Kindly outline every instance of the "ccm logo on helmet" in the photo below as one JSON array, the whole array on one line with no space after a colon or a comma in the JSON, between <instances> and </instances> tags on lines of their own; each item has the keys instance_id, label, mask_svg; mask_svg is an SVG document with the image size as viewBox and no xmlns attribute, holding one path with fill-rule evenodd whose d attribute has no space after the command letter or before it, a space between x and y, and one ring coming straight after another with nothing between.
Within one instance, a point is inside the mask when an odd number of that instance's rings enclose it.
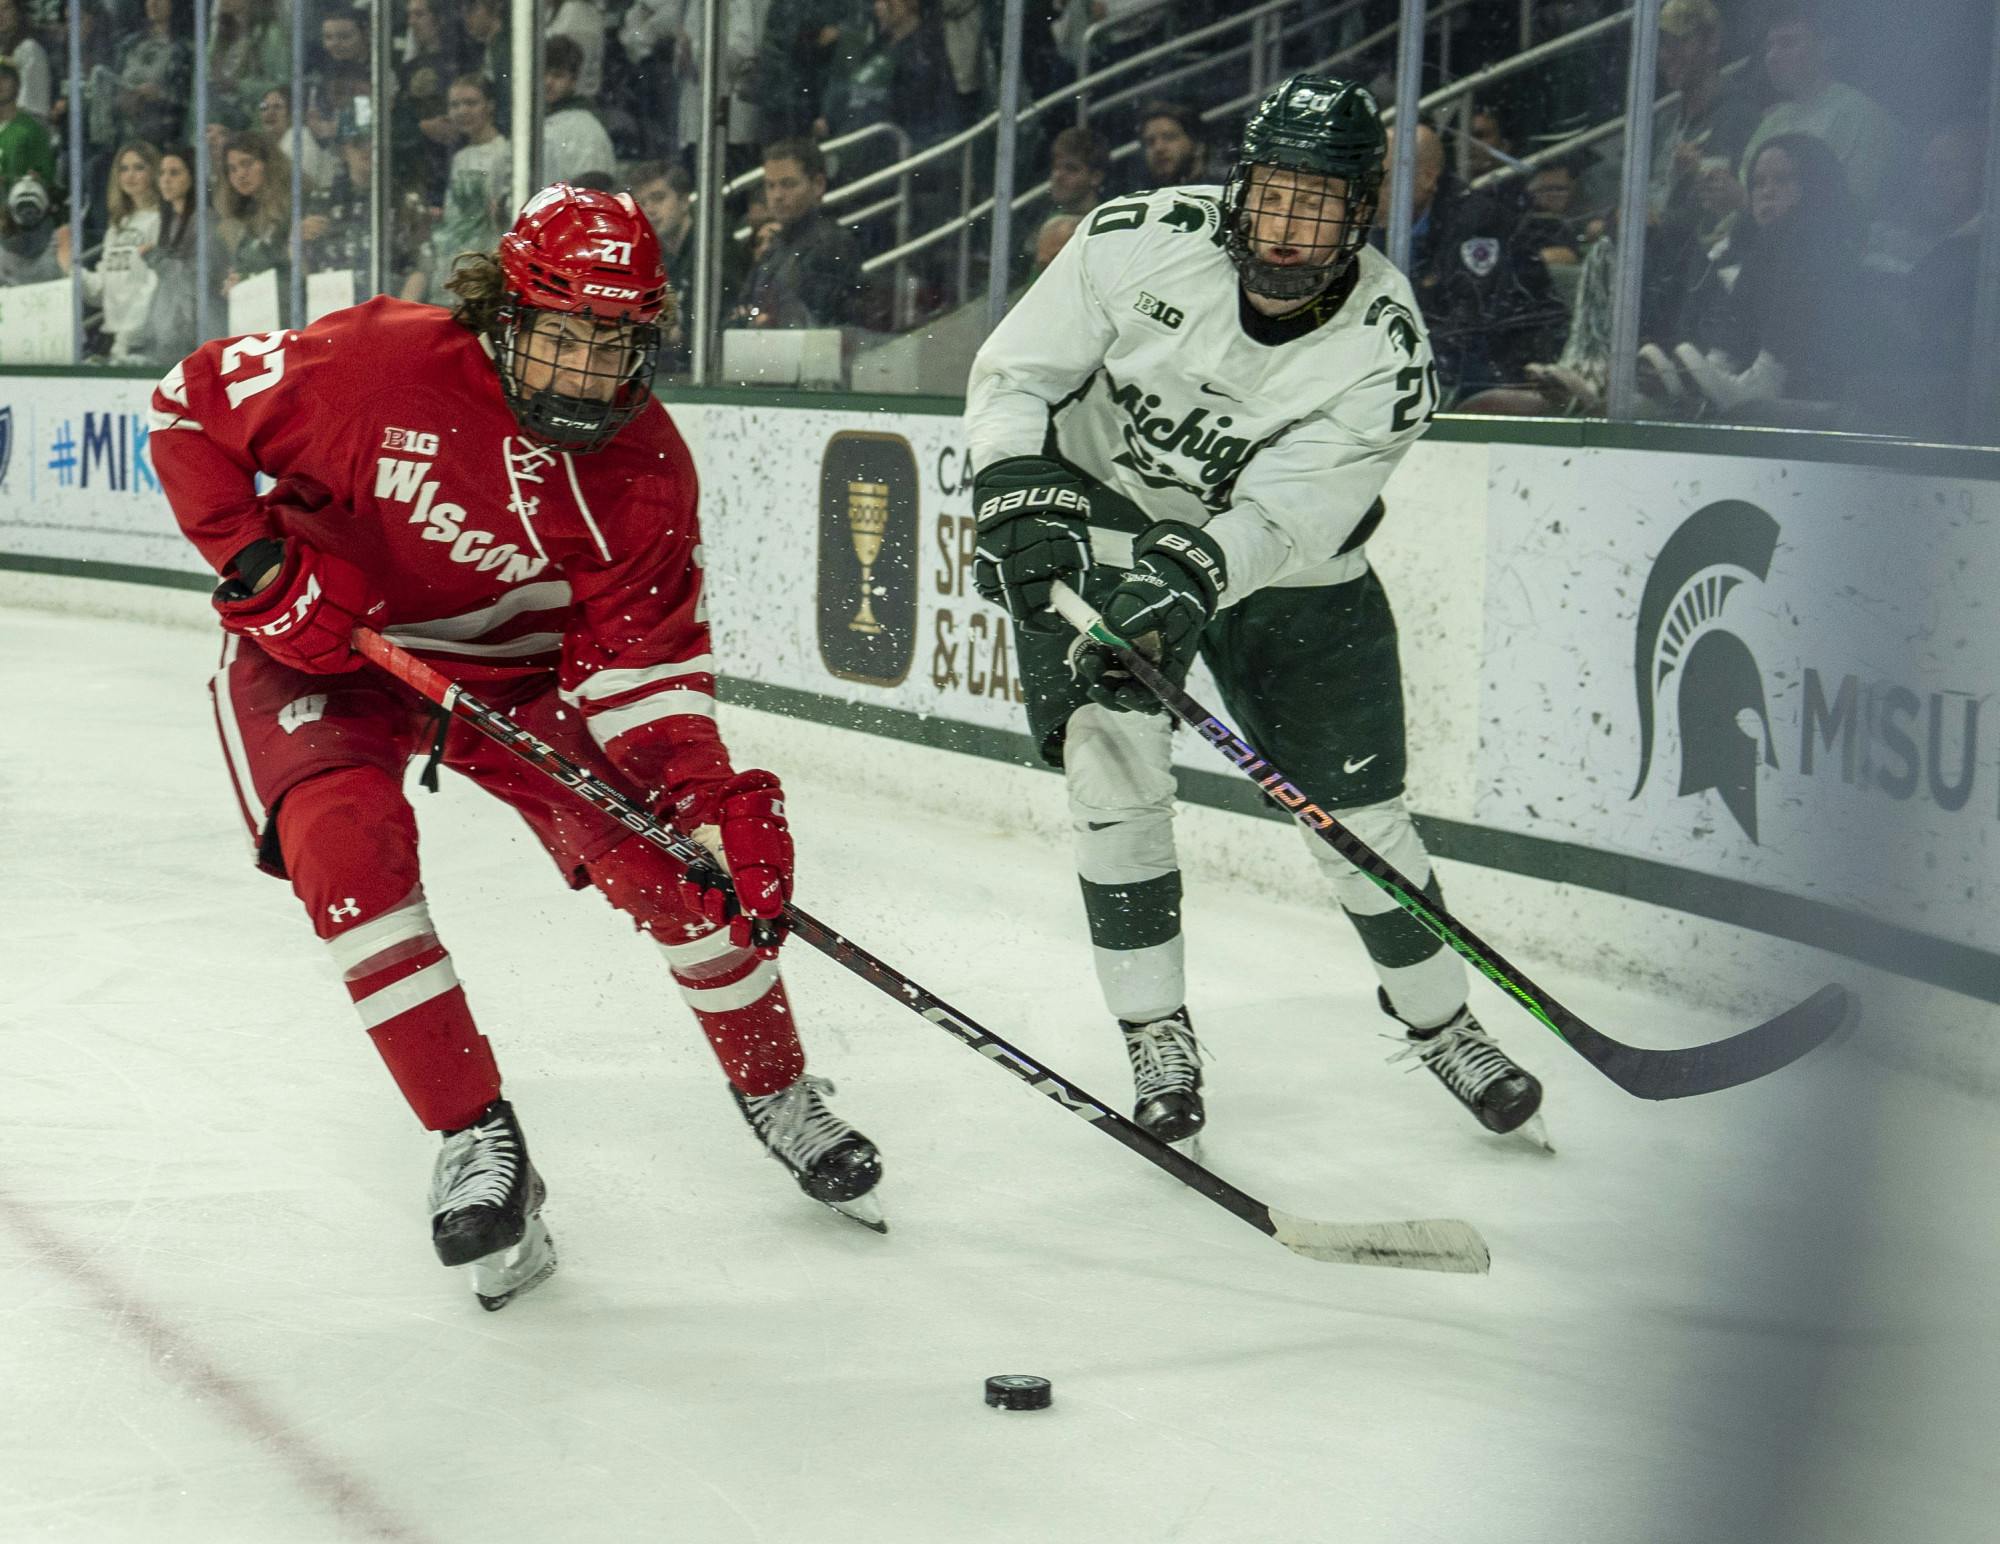
<instances>
[{"instance_id":1,"label":"ccm logo on helmet","mask_svg":"<svg viewBox=\"0 0 2000 1544\"><path fill-rule=\"evenodd\" d=\"M634 288L594 283L586 283L581 288L583 294L600 296L620 300L637 300L642 292Z\"/></svg>"}]
</instances>

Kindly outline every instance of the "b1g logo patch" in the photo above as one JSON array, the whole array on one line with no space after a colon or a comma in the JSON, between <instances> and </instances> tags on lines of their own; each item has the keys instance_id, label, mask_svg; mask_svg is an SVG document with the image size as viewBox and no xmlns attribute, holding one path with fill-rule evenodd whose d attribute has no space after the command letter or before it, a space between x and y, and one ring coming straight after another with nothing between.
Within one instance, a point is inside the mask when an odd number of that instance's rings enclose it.
<instances>
[{"instance_id":1,"label":"b1g logo patch","mask_svg":"<svg viewBox=\"0 0 2000 1544\"><path fill-rule=\"evenodd\" d=\"M1133 308L1141 314L1157 321L1170 330L1178 330L1184 322L1184 312L1147 292L1141 292Z\"/></svg>"},{"instance_id":2,"label":"b1g logo patch","mask_svg":"<svg viewBox=\"0 0 2000 1544\"><path fill-rule=\"evenodd\" d=\"M916 651L918 470L909 442L898 435L843 431L830 438L823 458L820 489L817 608L818 647L826 669L838 678L883 686L897 686L907 677Z\"/></svg>"}]
</instances>

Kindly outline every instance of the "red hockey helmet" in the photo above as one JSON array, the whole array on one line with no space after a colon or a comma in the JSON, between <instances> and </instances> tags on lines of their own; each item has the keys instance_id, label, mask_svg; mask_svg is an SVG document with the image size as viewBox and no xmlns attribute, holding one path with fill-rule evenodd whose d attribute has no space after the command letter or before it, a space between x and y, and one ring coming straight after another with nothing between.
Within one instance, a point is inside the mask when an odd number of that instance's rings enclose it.
<instances>
[{"instance_id":1,"label":"red hockey helmet","mask_svg":"<svg viewBox=\"0 0 2000 1544\"><path fill-rule=\"evenodd\" d=\"M505 396L524 430L569 451L595 450L607 442L647 405L660 344L659 319L669 290L657 236L631 197L554 184L531 199L498 246L507 299L495 320L495 355Z\"/></svg>"}]
</instances>

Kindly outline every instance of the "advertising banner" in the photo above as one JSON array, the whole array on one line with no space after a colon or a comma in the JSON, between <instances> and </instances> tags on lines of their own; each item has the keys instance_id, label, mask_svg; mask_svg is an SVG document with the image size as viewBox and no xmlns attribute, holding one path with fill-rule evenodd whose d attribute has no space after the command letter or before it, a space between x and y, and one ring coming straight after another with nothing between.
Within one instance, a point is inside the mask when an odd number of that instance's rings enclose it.
<instances>
[{"instance_id":1,"label":"advertising banner","mask_svg":"<svg viewBox=\"0 0 2000 1544\"><path fill-rule=\"evenodd\" d=\"M1495 445L1491 450L1478 820L1483 825L1624 853L1821 901L1920 933L1985 949L2000 945L2000 713L2000 629L1993 625L1992 578L2000 561L2000 490L1986 484L1814 463Z\"/></svg>"}]
</instances>

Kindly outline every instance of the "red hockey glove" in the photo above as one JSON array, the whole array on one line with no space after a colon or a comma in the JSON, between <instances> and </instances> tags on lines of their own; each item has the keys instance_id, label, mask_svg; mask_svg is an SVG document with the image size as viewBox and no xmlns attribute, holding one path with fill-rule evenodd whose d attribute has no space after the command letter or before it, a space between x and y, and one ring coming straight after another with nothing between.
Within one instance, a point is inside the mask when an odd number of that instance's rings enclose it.
<instances>
[{"instance_id":1,"label":"red hockey glove","mask_svg":"<svg viewBox=\"0 0 2000 1544\"><path fill-rule=\"evenodd\" d=\"M733 902L713 869L691 869L682 885L683 898L692 910L713 924L729 924L731 942L739 947L751 947L766 958L775 956L787 930L782 913L792 891L794 851L784 814L783 791L777 776L767 771L753 770L737 774L719 787L703 822L719 826L722 862L735 888Z\"/></svg>"},{"instance_id":2,"label":"red hockey glove","mask_svg":"<svg viewBox=\"0 0 2000 1544\"><path fill-rule=\"evenodd\" d=\"M362 571L345 560L296 540L286 542L282 566L271 582L252 595L242 579L229 580L218 589L213 600L225 629L249 638L280 664L311 674L338 674L359 669L366 662L352 650L351 637L355 625L379 614L385 606Z\"/></svg>"}]
</instances>

